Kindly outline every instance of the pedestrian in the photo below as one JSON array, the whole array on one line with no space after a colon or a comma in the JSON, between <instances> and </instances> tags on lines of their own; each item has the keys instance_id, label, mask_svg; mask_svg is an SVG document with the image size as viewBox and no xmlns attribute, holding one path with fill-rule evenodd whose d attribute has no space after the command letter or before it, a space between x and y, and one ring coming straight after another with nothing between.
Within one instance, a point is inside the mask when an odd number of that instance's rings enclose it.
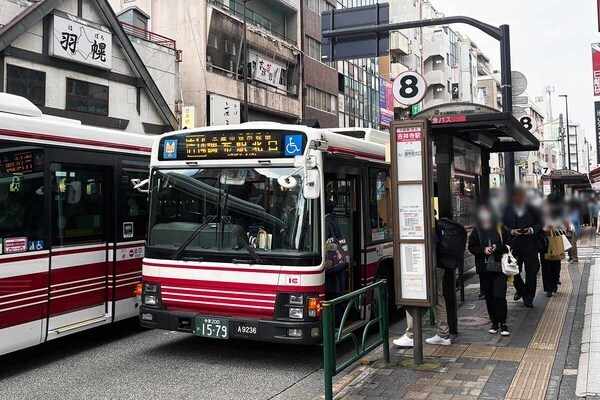
<instances>
[{"instance_id":1,"label":"pedestrian","mask_svg":"<svg viewBox=\"0 0 600 400\"><path fill-rule=\"evenodd\" d=\"M544 241L544 249L540 252L540 256L542 275L543 289L547 297L552 297L554 293L557 293L558 287L560 280L561 260L548 260L545 256L548 252L548 240ZM547 238L551 235L564 235L566 232L564 221L561 214L560 204L552 197L549 196L548 200L544 205L542 209L542 213L544 221L544 234Z\"/></svg>"},{"instance_id":2,"label":"pedestrian","mask_svg":"<svg viewBox=\"0 0 600 400\"><path fill-rule=\"evenodd\" d=\"M533 300L536 294L537 274L539 270L538 252L543 248L539 241L543 226L541 214L538 209L527 203L524 191L520 188L515 188L511 198L512 202L506 209L503 216L503 224L509 229L511 237L511 246L513 254L516 258L519 266L520 271L525 270L525 282L519 273L514 278L514 284L516 291L514 298L515 302L522 298L525 306L530 308L533 307Z\"/></svg>"},{"instance_id":3,"label":"pedestrian","mask_svg":"<svg viewBox=\"0 0 600 400\"><path fill-rule=\"evenodd\" d=\"M509 252L510 231L498 222L488 206L482 204L478 210L476 227L471 233L468 244L468 251L475 256L476 271L479 276L484 292L487 309L492 325L488 332L493 335L500 331L502 336L509 336L510 334L507 324L507 304L506 297L508 277L502 271L502 255Z\"/></svg>"},{"instance_id":4,"label":"pedestrian","mask_svg":"<svg viewBox=\"0 0 600 400\"><path fill-rule=\"evenodd\" d=\"M578 262L578 255L577 246L579 243L582 235L581 222L581 211L578 203L576 200L572 200L569 204L567 211L566 217L568 224L567 237L569 238L572 248L568 251L569 257L568 262Z\"/></svg>"}]
</instances>

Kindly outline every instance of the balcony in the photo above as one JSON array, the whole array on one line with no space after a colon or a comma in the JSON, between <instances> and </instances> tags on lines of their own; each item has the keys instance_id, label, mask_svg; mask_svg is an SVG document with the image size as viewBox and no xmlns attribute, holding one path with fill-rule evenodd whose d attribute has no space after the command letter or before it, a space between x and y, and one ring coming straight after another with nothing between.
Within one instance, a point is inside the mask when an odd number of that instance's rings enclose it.
<instances>
[{"instance_id":1,"label":"balcony","mask_svg":"<svg viewBox=\"0 0 600 400\"><path fill-rule=\"evenodd\" d=\"M405 35L399 32L395 31L390 33L390 48L389 46L390 53L396 53L400 55L408 55L412 53L410 46L411 42Z\"/></svg>"},{"instance_id":2,"label":"balcony","mask_svg":"<svg viewBox=\"0 0 600 400\"><path fill-rule=\"evenodd\" d=\"M276 7L275 4L266 4L267 2L263 1L258 4L253 4L249 2L246 10L247 24L258 28L266 32L276 38L283 40L296 46L297 42L296 38L297 32L296 17L297 11L291 8L281 7ZM243 2L234 0L208 0L209 4L216 8L240 19L243 20ZM265 12L261 12L251 9L251 4L254 7L272 8L270 9L280 8L279 17L279 21L275 21L274 18L268 18L264 16Z\"/></svg>"},{"instance_id":3,"label":"balcony","mask_svg":"<svg viewBox=\"0 0 600 400\"><path fill-rule=\"evenodd\" d=\"M124 30L127 35L142 39L164 47L166 47L175 50L176 48L176 41L172 39L166 37L144 29L128 23L120 21L120 23Z\"/></svg>"},{"instance_id":4,"label":"balcony","mask_svg":"<svg viewBox=\"0 0 600 400\"><path fill-rule=\"evenodd\" d=\"M439 85L446 88L450 75L445 73L447 72L443 70L431 70L425 73L424 77L428 85L428 86L433 85Z\"/></svg>"},{"instance_id":5,"label":"balcony","mask_svg":"<svg viewBox=\"0 0 600 400\"><path fill-rule=\"evenodd\" d=\"M447 45L447 39L445 43L444 41L440 39L438 40L428 41L424 41L423 48L423 55L425 62L430 58L435 56L439 56L443 58L446 63L446 56L449 51Z\"/></svg>"}]
</instances>

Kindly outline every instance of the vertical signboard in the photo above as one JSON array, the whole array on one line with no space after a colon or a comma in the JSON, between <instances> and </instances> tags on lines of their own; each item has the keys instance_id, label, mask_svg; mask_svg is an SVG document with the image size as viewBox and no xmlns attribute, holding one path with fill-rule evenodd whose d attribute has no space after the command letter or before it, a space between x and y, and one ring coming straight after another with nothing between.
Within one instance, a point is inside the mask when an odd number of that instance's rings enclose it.
<instances>
[{"instance_id":1,"label":"vertical signboard","mask_svg":"<svg viewBox=\"0 0 600 400\"><path fill-rule=\"evenodd\" d=\"M181 128L184 129L191 129L195 128L195 106L186 106L182 107L182 115Z\"/></svg>"},{"instance_id":2,"label":"vertical signboard","mask_svg":"<svg viewBox=\"0 0 600 400\"><path fill-rule=\"evenodd\" d=\"M397 303L406 306L430 307L435 304L434 253L434 219L432 203L432 172L431 141L428 136L430 122L426 120L395 121L391 127L392 186L394 227L396 232L394 245L395 287Z\"/></svg>"},{"instance_id":3,"label":"vertical signboard","mask_svg":"<svg viewBox=\"0 0 600 400\"><path fill-rule=\"evenodd\" d=\"M216 125L227 125L240 124L240 102L241 101L214 94L210 94L209 97L209 125L213 126Z\"/></svg>"},{"instance_id":4,"label":"vertical signboard","mask_svg":"<svg viewBox=\"0 0 600 400\"><path fill-rule=\"evenodd\" d=\"M597 162L600 166L600 111L600 101L596 101L595 104L595 129L597 156Z\"/></svg>"},{"instance_id":5,"label":"vertical signboard","mask_svg":"<svg viewBox=\"0 0 600 400\"><path fill-rule=\"evenodd\" d=\"M380 78L380 91L379 89L380 99L379 103L380 107L380 124L383 126L389 127L394 119L393 102L392 83L384 78Z\"/></svg>"},{"instance_id":6,"label":"vertical signboard","mask_svg":"<svg viewBox=\"0 0 600 400\"><path fill-rule=\"evenodd\" d=\"M593 88L594 96L600 96L600 43L593 43L592 46L592 56L593 78Z\"/></svg>"}]
</instances>

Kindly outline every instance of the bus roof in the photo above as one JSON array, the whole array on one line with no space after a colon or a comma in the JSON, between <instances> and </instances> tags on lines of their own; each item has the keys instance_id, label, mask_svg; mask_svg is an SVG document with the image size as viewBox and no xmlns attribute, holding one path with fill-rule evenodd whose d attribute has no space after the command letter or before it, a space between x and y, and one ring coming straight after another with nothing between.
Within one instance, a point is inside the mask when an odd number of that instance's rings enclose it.
<instances>
[{"instance_id":1,"label":"bus roof","mask_svg":"<svg viewBox=\"0 0 600 400\"><path fill-rule=\"evenodd\" d=\"M131 133L86 125L82 125L80 121L76 120L45 115L33 103L22 97L5 93L0 93L0 141L25 141L29 144L35 144L77 148L101 151L149 155L155 138L148 135Z\"/></svg>"}]
</instances>

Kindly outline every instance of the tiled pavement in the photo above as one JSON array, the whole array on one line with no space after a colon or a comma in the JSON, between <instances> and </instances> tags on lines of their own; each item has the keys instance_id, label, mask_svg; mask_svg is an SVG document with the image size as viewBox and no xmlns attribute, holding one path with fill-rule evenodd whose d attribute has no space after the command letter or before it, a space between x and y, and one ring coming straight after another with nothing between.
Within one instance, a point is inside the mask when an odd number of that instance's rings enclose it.
<instances>
[{"instance_id":1,"label":"tiled pavement","mask_svg":"<svg viewBox=\"0 0 600 400\"><path fill-rule=\"evenodd\" d=\"M534 309L523 308L522 302L513 302L514 289L509 288L509 325L512 336L488 335L489 322L484 301L478 299L478 280L466 287L466 301L459 307L459 334L454 338L451 346L424 346L426 365L421 368L411 368L412 351L391 347L391 364L385 364L380 360L367 367L360 367L353 380L345 379L343 385L338 385L337 399L351 400L434 399L575 399L574 385L564 388L560 387L563 381L570 382L571 375L576 379L577 369L567 368L569 363L569 353L579 352L579 345L572 335L573 322L578 308L585 299L585 288L581 287L584 299L579 301L582 276L589 271L590 257L593 257L596 237L590 234L583 240L579 265L563 263L561 275L562 284L557 295L549 299L540 291L534 302ZM424 336L429 337L436 331L426 323ZM403 332L399 331L393 332L394 338ZM537 289L542 289L540 276Z\"/></svg>"}]
</instances>

